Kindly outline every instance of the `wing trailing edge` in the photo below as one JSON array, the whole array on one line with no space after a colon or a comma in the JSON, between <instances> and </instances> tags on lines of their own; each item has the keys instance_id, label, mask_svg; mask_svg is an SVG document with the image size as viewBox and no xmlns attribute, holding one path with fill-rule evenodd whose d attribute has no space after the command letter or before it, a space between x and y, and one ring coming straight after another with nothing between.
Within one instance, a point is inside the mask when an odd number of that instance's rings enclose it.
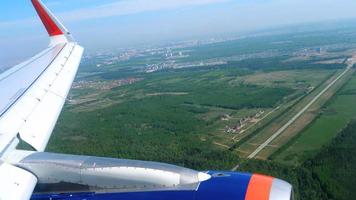
<instances>
[{"instance_id":1,"label":"wing trailing edge","mask_svg":"<svg viewBox=\"0 0 356 200\"><path fill-rule=\"evenodd\" d=\"M55 46L56 44L65 43L70 42L68 41L73 41L71 34L65 27L52 13L42 2L41 0L31 0L32 3L38 15L46 29L49 35L51 40L50 42L50 46Z\"/></svg>"}]
</instances>

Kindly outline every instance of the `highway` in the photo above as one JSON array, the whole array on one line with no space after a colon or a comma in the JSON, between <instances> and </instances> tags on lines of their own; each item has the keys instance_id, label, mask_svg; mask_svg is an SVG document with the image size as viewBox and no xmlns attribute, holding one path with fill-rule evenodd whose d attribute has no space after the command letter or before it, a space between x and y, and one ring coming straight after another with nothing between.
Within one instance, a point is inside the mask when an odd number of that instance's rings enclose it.
<instances>
[{"instance_id":1,"label":"highway","mask_svg":"<svg viewBox=\"0 0 356 200\"><path fill-rule=\"evenodd\" d=\"M292 118L283 126L279 129L269 138L263 143L253 152L246 158L251 159L255 157L264 149L275 139L280 135L291 125L301 116L326 92L339 80L349 71L352 69L355 59L356 58L352 58L350 63L344 71L336 78L329 84L317 95L302 109Z\"/></svg>"}]
</instances>

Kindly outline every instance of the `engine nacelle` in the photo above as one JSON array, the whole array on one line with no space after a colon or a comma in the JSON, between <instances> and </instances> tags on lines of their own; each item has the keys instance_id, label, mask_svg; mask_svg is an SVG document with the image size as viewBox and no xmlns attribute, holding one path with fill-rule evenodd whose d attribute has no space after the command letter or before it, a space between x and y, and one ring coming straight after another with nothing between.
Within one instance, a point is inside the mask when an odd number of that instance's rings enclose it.
<instances>
[{"instance_id":1,"label":"engine nacelle","mask_svg":"<svg viewBox=\"0 0 356 200\"><path fill-rule=\"evenodd\" d=\"M49 184L53 184L66 183L83 185L95 191L102 190L129 191L166 189L169 188L193 187L201 182L209 179L210 175L185 168L167 164L160 163L119 159L69 155L50 153L22 151L17 151L10 156L17 159L10 162L15 165L32 173L38 178L38 183L42 185Z\"/></svg>"},{"instance_id":2,"label":"engine nacelle","mask_svg":"<svg viewBox=\"0 0 356 200\"><path fill-rule=\"evenodd\" d=\"M211 171L204 173L181 167L162 163L117 159L94 157L23 151L15 151L9 158L11 163L34 174L37 178L41 194L46 192L47 196L34 196L40 199L75 199L74 197L89 199L151 200L161 199L180 200L210 200L214 199L237 200L288 200L292 199L292 186L286 182L272 177L255 174L228 172ZM80 195L88 195L93 197L91 199L86 196L81 197Z\"/></svg>"}]
</instances>

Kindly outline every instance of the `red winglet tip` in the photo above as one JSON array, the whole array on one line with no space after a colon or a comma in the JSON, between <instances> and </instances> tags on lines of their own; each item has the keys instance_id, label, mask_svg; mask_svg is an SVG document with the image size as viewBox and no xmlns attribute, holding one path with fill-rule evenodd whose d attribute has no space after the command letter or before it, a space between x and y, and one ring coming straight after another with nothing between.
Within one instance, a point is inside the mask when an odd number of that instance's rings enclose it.
<instances>
[{"instance_id":1,"label":"red winglet tip","mask_svg":"<svg viewBox=\"0 0 356 200\"><path fill-rule=\"evenodd\" d=\"M50 36L53 37L51 36L63 35L63 31L60 29L56 23L52 18L47 11L38 0L31 0L33 5L35 8L39 16L47 31Z\"/></svg>"}]
</instances>

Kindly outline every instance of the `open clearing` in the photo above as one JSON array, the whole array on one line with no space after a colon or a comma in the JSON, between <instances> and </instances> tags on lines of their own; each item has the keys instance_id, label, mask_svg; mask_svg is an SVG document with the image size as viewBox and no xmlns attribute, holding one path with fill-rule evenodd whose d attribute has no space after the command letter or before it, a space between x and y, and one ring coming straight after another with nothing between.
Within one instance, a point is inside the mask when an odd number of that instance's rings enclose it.
<instances>
[{"instance_id":1,"label":"open clearing","mask_svg":"<svg viewBox=\"0 0 356 200\"><path fill-rule=\"evenodd\" d=\"M277 137L269 143L269 144L259 155L260 158L265 159L269 158L274 152L280 148L297 135L309 124L319 115L323 105L331 98L332 98L337 91L349 80L352 75L354 71L350 71L343 77L337 82L328 90L316 101L298 118L287 128L282 132L282 134Z\"/></svg>"},{"instance_id":2,"label":"open clearing","mask_svg":"<svg viewBox=\"0 0 356 200\"><path fill-rule=\"evenodd\" d=\"M312 87L316 87L321 81L325 79L326 75L331 73L331 70L316 70L309 69L305 70L291 70L283 71L267 72L269 73L263 72L257 72L251 75L239 77L233 81L229 83L234 84L242 83L249 84L260 85L268 87L287 87L299 89L304 88Z\"/></svg>"},{"instance_id":3,"label":"open clearing","mask_svg":"<svg viewBox=\"0 0 356 200\"><path fill-rule=\"evenodd\" d=\"M330 78L335 72L335 70L299 70L279 71L264 73L259 72L252 75L244 76L234 80L232 83L237 83L237 80L249 80L249 84L253 84L268 85L278 82L279 87L282 87L282 81L284 86L291 87L295 89L295 93L289 96L290 97L285 97L284 101L280 105L273 109L267 110L261 120L247 128L245 132L234 134L231 141L219 141L232 146L237 144L235 143L243 143L243 141L255 134L256 130L258 133L262 127L263 131L270 132L278 128L278 123L283 123L284 117L278 117L292 108L292 112L299 107L294 106L305 94L309 92ZM238 149L239 154L245 157L244 153L241 154L241 152L250 152L256 147L252 147L247 142L246 144L242 144L242 146L246 146L246 149ZM277 125L270 124L270 122L277 122ZM266 127L264 126L269 125ZM265 130L270 129L272 130Z\"/></svg>"}]
</instances>

